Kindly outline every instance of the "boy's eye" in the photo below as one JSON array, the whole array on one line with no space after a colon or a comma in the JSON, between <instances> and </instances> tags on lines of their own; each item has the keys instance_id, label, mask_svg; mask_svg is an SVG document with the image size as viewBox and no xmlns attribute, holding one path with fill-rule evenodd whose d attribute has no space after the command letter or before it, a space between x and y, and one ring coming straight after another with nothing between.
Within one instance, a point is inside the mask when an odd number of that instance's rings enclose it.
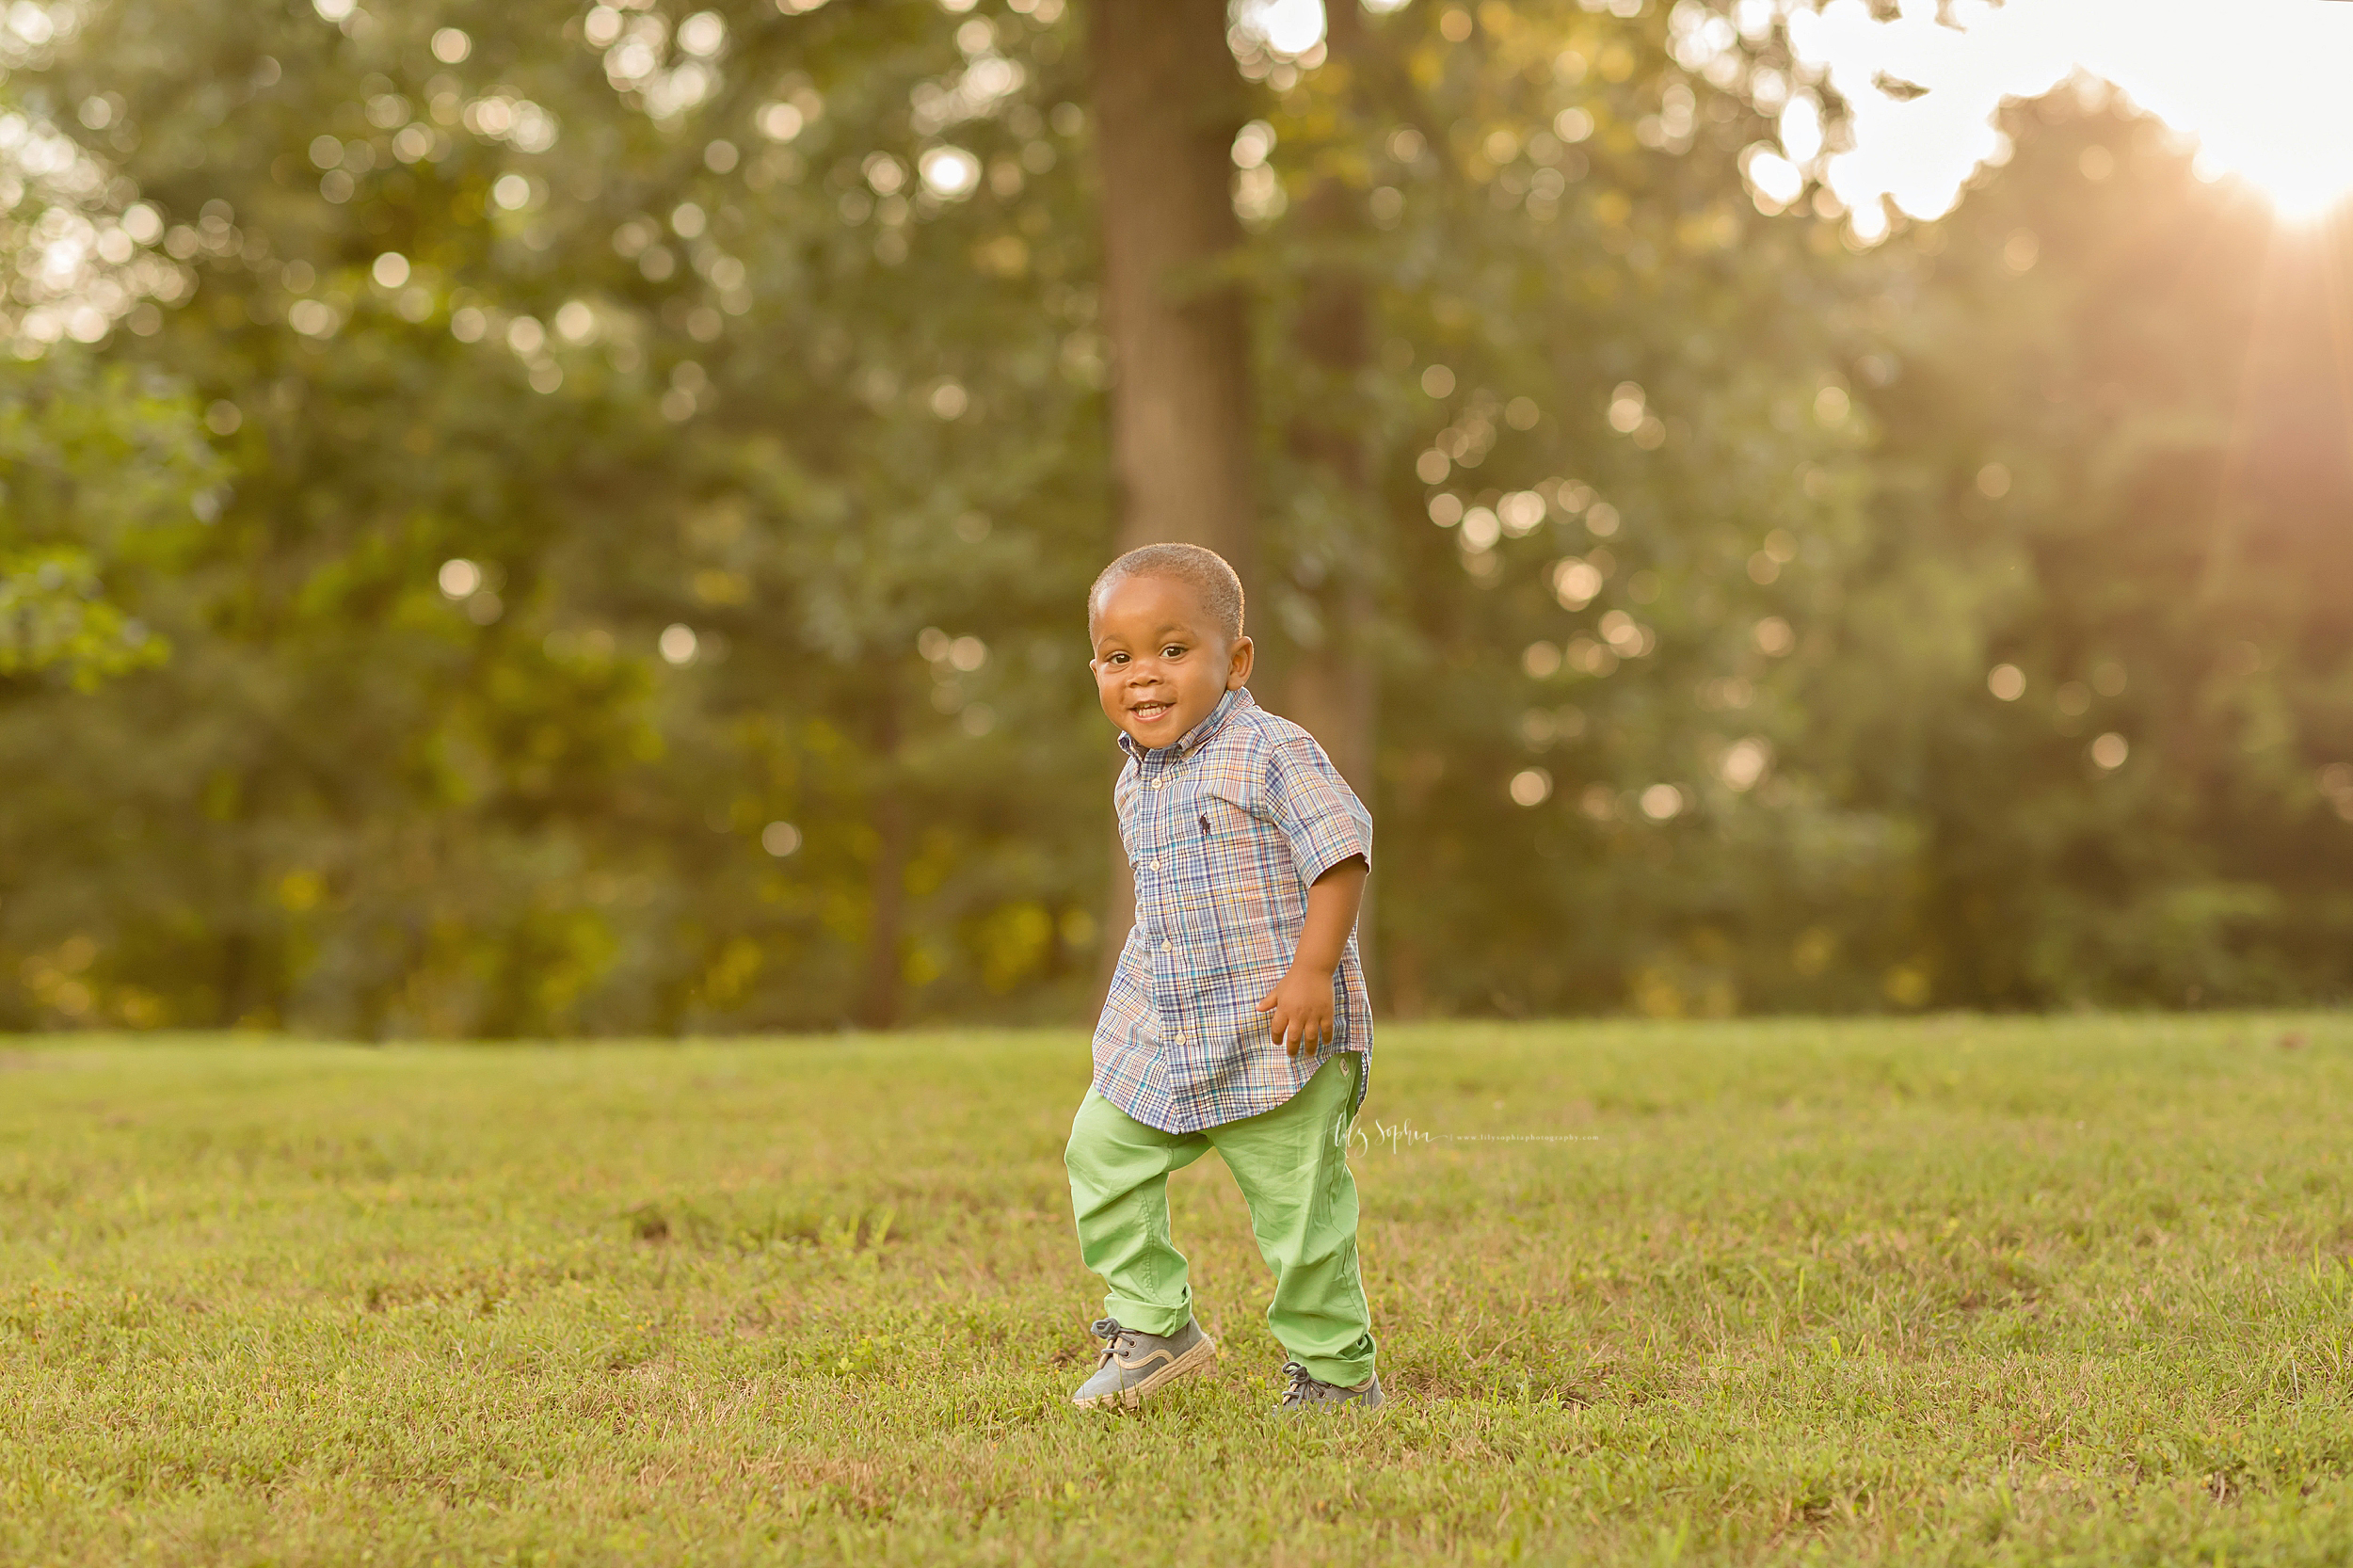
<instances>
[{"instance_id":1,"label":"boy's eye","mask_svg":"<svg viewBox=\"0 0 2353 1568\"><path fill-rule=\"evenodd\" d=\"M1186 648L1181 645L1169 645L1162 649L1162 657L1172 659L1181 657Z\"/></svg>"}]
</instances>

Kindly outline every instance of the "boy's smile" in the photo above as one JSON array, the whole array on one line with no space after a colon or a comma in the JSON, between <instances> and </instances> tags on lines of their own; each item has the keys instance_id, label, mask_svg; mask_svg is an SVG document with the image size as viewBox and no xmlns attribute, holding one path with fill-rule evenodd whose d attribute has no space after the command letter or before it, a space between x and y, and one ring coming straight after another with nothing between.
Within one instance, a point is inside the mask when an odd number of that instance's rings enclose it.
<instances>
[{"instance_id":1,"label":"boy's smile","mask_svg":"<svg viewBox=\"0 0 2353 1568\"><path fill-rule=\"evenodd\" d=\"M1189 584L1169 576L1141 573L1114 584L1096 604L1091 629L1099 697L1106 715L1139 746L1148 749L1171 746L1214 710L1225 692L1243 686L1253 664L1253 646L1246 636L1229 645Z\"/></svg>"}]
</instances>

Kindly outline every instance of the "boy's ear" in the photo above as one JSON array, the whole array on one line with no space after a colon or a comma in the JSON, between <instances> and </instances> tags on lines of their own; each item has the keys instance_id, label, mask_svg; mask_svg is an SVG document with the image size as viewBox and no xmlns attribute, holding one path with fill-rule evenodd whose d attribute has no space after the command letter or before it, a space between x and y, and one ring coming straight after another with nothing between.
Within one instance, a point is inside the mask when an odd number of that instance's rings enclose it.
<instances>
[{"instance_id":1,"label":"boy's ear","mask_svg":"<svg viewBox=\"0 0 2353 1568\"><path fill-rule=\"evenodd\" d=\"M1237 690L1245 684L1254 664L1255 648L1251 639L1245 635L1237 639L1231 649L1229 670L1225 685L1226 690Z\"/></svg>"}]
</instances>

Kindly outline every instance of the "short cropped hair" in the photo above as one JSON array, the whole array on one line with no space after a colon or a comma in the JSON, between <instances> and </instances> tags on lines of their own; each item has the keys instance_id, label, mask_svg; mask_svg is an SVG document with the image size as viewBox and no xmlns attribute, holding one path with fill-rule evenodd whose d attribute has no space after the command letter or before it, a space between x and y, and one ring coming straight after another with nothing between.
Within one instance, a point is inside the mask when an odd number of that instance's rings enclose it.
<instances>
[{"instance_id":1,"label":"short cropped hair","mask_svg":"<svg viewBox=\"0 0 2353 1568\"><path fill-rule=\"evenodd\" d=\"M1204 610L1229 645L1241 639L1244 622L1244 593L1237 572L1221 555L1202 546L1181 543L1159 543L1129 551L1106 567L1095 581L1087 600L1090 632L1104 597L1120 584L1141 575L1173 578L1193 589Z\"/></svg>"}]
</instances>

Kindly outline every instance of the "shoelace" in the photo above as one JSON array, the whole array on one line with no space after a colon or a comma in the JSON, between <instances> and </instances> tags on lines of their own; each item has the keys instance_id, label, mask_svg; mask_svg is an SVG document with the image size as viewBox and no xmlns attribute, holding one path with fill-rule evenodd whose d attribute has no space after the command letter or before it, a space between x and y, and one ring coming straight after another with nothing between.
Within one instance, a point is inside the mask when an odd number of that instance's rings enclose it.
<instances>
[{"instance_id":1,"label":"shoelace","mask_svg":"<svg viewBox=\"0 0 2353 1568\"><path fill-rule=\"evenodd\" d=\"M1090 1333L1107 1341L1098 1355L1098 1368L1109 1363L1117 1352L1134 1339L1136 1332L1124 1328L1115 1319L1107 1318L1094 1321Z\"/></svg>"},{"instance_id":2,"label":"shoelace","mask_svg":"<svg viewBox=\"0 0 2353 1568\"><path fill-rule=\"evenodd\" d=\"M1310 1388L1320 1386L1327 1386L1313 1377L1304 1366L1294 1361L1286 1363L1282 1370L1289 1382L1279 1402L1283 1407L1308 1402Z\"/></svg>"}]
</instances>

